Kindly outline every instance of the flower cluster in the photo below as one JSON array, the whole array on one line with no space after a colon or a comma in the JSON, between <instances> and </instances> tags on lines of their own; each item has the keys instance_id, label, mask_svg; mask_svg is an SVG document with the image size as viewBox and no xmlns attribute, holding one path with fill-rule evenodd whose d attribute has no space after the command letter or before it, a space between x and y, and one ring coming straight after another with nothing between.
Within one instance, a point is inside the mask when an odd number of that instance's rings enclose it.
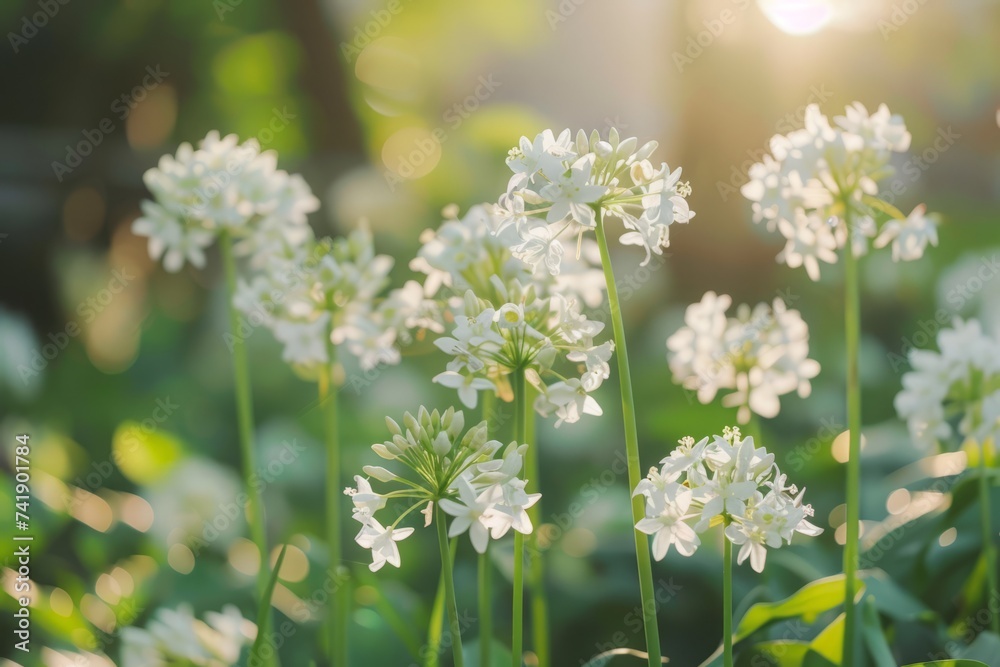
<instances>
[{"instance_id":1,"label":"flower cluster","mask_svg":"<svg viewBox=\"0 0 1000 667\"><path fill-rule=\"evenodd\" d=\"M517 238L511 247L513 254L534 268L543 264L553 276L561 272L566 240L579 246L585 232L598 224L598 213L621 219L627 231L620 239L621 244L642 246L647 254L643 265L649 262L652 253L660 254L669 242L669 226L675 222L686 223L694 216L685 198L690 192L690 185L680 181L681 169L670 170L664 162L658 168L648 160L658 145L652 141L639 147L636 138L621 139L616 129L612 128L606 140L595 131L589 136L581 129L574 140L568 128L556 136L548 129L531 140L525 137L509 153L507 164L514 173L496 206L496 234L512 226Z\"/></svg>"},{"instance_id":2,"label":"flower cluster","mask_svg":"<svg viewBox=\"0 0 1000 667\"><path fill-rule=\"evenodd\" d=\"M283 359L307 376L315 375L316 369L329 362L329 343L344 345L365 370L379 364L398 363L400 355L396 345L403 317L401 308L393 302L388 310L376 300L388 283L393 260L388 256L375 254L372 235L363 223L345 238L308 239L299 245L288 245L268 255L260 270L248 281L241 280L234 298L235 306L249 318L255 317L272 330L276 339L283 344Z\"/></svg>"},{"instance_id":3,"label":"flower cluster","mask_svg":"<svg viewBox=\"0 0 1000 667\"><path fill-rule=\"evenodd\" d=\"M929 446L952 438L957 434L953 423L957 422L957 433L962 439L971 438L981 444L988 440L1000 441L1000 340L984 333L978 321L955 319L952 328L941 329L937 338L939 351L912 349L907 357L913 369L902 377L903 390L895 397L895 407L900 417L906 420L912 437L916 442Z\"/></svg>"},{"instance_id":4,"label":"flower cluster","mask_svg":"<svg viewBox=\"0 0 1000 667\"><path fill-rule=\"evenodd\" d=\"M122 630L122 667L149 667L155 665L182 664L200 667L230 667L238 664L243 647L251 645L257 634L257 626L243 617L235 606L229 605L224 608L222 613L212 612L205 613L205 621L197 620L189 607L183 606L178 609L159 609L145 629L130 627Z\"/></svg>"},{"instance_id":5,"label":"flower cluster","mask_svg":"<svg viewBox=\"0 0 1000 667\"><path fill-rule=\"evenodd\" d=\"M722 434L696 442L690 437L684 438L668 457L662 460L660 469L652 468L648 476L637 485L634 494L645 498L645 517L636 524L636 529L653 536L652 551L657 560L663 559L673 545L682 556L691 556L700 544L699 534L716 525L725 525L725 538L740 546L737 559L740 565L749 557L753 570L763 571L768 548L776 549L791 541L795 532L816 537L823 531L807 520L814 514L811 506L802 504L804 492L789 484L774 462L774 456L762 448L756 448L752 437L742 438L739 429L727 427Z\"/></svg>"},{"instance_id":6,"label":"flower cluster","mask_svg":"<svg viewBox=\"0 0 1000 667\"><path fill-rule=\"evenodd\" d=\"M806 398L811 390L810 380L819 375L819 363L809 358L808 327L797 310L789 310L779 297L770 305L762 302L752 308L745 304L738 306L735 317L727 317L727 311L732 303L731 297L707 292L699 302L688 306L685 315L685 325L667 340L669 363L675 382L696 393L702 403L711 403L719 390L733 390L723 398L723 405L738 408L738 422L747 424L752 412L767 418L775 417L780 409L779 397L793 391Z\"/></svg>"},{"instance_id":7,"label":"flower cluster","mask_svg":"<svg viewBox=\"0 0 1000 667\"><path fill-rule=\"evenodd\" d=\"M793 268L804 266L812 280L819 280L819 262L836 263L838 250L850 243L855 256L866 254L871 237L877 249L891 243L894 261L919 259L928 244L937 245L936 223L921 204L907 217L878 197L878 182L892 175L891 156L909 149L911 138L901 117L891 114L884 104L872 115L857 101L831 124L814 103L805 109L805 128L771 138L771 153L749 170L749 181L740 191L752 203L754 222L765 221L770 232L777 229L786 240L786 245L776 259ZM876 220L880 212L892 217L879 231ZM850 230L844 221L849 218Z\"/></svg>"},{"instance_id":8,"label":"flower cluster","mask_svg":"<svg viewBox=\"0 0 1000 667\"><path fill-rule=\"evenodd\" d=\"M383 493L376 492L367 478L355 475L357 487L344 490L354 503L353 516L363 526L355 538L359 545L372 551L372 572L380 569L387 563L400 568L400 553L396 543L414 533L413 527L398 527L401 521L415 509L422 508L425 527L432 524L436 504L442 512L453 517L448 533L451 538L467 532L475 549L484 554L490 539L499 539L512 529L523 534L531 534L533 527L526 510L539 500L541 494L528 494L525 490L526 481L519 478L527 445L512 442L505 447L498 441L489 439L485 420L464 433L464 414L451 408L442 413L421 407L416 415L405 413L402 427L387 416L386 423L393 438L372 446L373 451L385 460L401 464L406 470L398 474L380 466L364 466L365 474L383 483L394 483L399 488ZM410 505L386 527L376 518L375 514L397 498Z\"/></svg>"},{"instance_id":9,"label":"flower cluster","mask_svg":"<svg viewBox=\"0 0 1000 667\"><path fill-rule=\"evenodd\" d=\"M131 226L135 234L148 237L149 254L155 260L161 260L168 271L177 272L187 261L200 268L205 264L204 250L222 233L228 233L238 240L238 251L246 256L266 252L277 242L300 243L311 235L306 215L318 209L319 202L301 176L276 169L277 157L273 151L261 152L259 144L253 139L241 144L235 134L220 138L218 131L212 131L201 142L197 150L187 143L181 144L175 155L164 155L157 166L144 173L144 181L156 200L141 202L142 214Z\"/></svg>"},{"instance_id":10,"label":"flower cluster","mask_svg":"<svg viewBox=\"0 0 1000 667\"><path fill-rule=\"evenodd\" d=\"M593 239L584 239L580 247L580 257L563 258L560 274L554 276L546 272L533 274L532 267L512 254L511 248L520 244L514 227L509 225L500 228L499 218L490 206L473 206L462 219L457 217L458 208L453 205L444 210L445 219L437 230L426 230L420 238L422 245L409 268L425 274L424 288L429 298L441 294L442 287L449 288L445 296L460 297L468 290L483 296L493 294L493 277L497 276L503 284L532 282L543 292L575 296L590 308L598 307L604 299L605 279L600 267L599 249Z\"/></svg>"},{"instance_id":11,"label":"flower cluster","mask_svg":"<svg viewBox=\"0 0 1000 667\"><path fill-rule=\"evenodd\" d=\"M478 390L494 391L503 397L511 397L510 375L518 369L524 369L527 379L541 392L534 407L543 417L555 412L558 424L578 421L583 414L602 415L601 408L591 395L610 374L609 360L615 347L611 341L595 346L594 339L604 328L603 323L587 319L574 300L562 296L540 297L532 284L525 287L515 280L509 287L495 277L492 282L497 304L477 298L470 289L465 295L464 314L456 317L456 324L450 335L436 339L435 344L452 358L445 371L434 377L433 381L458 390L459 397L467 407L476 407ZM554 370L556 363L563 359L578 369L580 377L568 377Z\"/></svg>"}]
</instances>

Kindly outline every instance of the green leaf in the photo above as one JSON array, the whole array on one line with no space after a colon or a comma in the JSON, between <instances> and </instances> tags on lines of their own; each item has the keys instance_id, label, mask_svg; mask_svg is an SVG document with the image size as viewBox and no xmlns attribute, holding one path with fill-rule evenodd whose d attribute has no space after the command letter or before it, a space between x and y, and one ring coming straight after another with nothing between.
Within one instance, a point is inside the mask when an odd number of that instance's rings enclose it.
<instances>
[{"instance_id":1,"label":"green leaf","mask_svg":"<svg viewBox=\"0 0 1000 667\"><path fill-rule=\"evenodd\" d=\"M993 633L988 631L982 631L971 644L959 653L959 657L971 661L981 660L990 665L996 665L1000 664L1000 637Z\"/></svg>"},{"instance_id":2,"label":"green leaf","mask_svg":"<svg viewBox=\"0 0 1000 667\"><path fill-rule=\"evenodd\" d=\"M257 622L257 635L250 652L251 657L250 664L267 664L272 661L261 661L259 650L263 647L269 630L269 626L272 596L277 583L278 577L288 544L282 546L273 568L266 588L259 604Z\"/></svg>"},{"instance_id":3,"label":"green leaf","mask_svg":"<svg viewBox=\"0 0 1000 667\"><path fill-rule=\"evenodd\" d=\"M792 640L772 640L758 643L740 652L735 661L735 667L801 667L803 661L809 650L809 643Z\"/></svg>"},{"instance_id":4,"label":"green leaf","mask_svg":"<svg viewBox=\"0 0 1000 667\"><path fill-rule=\"evenodd\" d=\"M734 642L741 641L758 630L774 622L785 619L800 617L807 623L812 623L821 614L842 604L844 600L844 575L836 575L808 583L791 596L783 600L771 603L759 603L752 606L739 622L734 637Z\"/></svg>"},{"instance_id":5,"label":"green leaf","mask_svg":"<svg viewBox=\"0 0 1000 667\"><path fill-rule=\"evenodd\" d=\"M804 664L824 665L828 663L835 665L841 664L842 659L843 639L845 620L845 614L842 613L829 625L820 632L809 644L809 653L821 657L822 661L810 660L808 655Z\"/></svg>"},{"instance_id":6,"label":"green leaf","mask_svg":"<svg viewBox=\"0 0 1000 667\"><path fill-rule=\"evenodd\" d=\"M919 600L911 595L906 591L899 587L886 572L880 569L872 569L861 572L859 576L863 581L869 594L865 601L874 606L877 611L892 619L900 621L925 621L932 622L938 619L938 615Z\"/></svg>"},{"instance_id":7,"label":"green leaf","mask_svg":"<svg viewBox=\"0 0 1000 667\"><path fill-rule=\"evenodd\" d=\"M603 652L593 657L581 666L584 667L604 667L617 657L628 657L637 659L643 662L648 662L648 654L642 651L626 648L618 648ZM663 664L668 663L668 658L664 657L660 659ZM638 664L633 659L632 664ZM625 661L618 661L623 663Z\"/></svg>"},{"instance_id":8,"label":"green leaf","mask_svg":"<svg viewBox=\"0 0 1000 667\"><path fill-rule=\"evenodd\" d=\"M913 663L904 667L990 667L981 661L961 659L953 660L929 661L927 662Z\"/></svg>"},{"instance_id":9,"label":"green leaf","mask_svg":"<svg viewBox=\"0 0 1000 667\"><path fill-rule=\"evenodd\" d=\"M867 596L862 605L862 630L863 638L876 667L896 667L896 662L883 632L877 608L872 596Z\"/></svg>"}]
</instances>

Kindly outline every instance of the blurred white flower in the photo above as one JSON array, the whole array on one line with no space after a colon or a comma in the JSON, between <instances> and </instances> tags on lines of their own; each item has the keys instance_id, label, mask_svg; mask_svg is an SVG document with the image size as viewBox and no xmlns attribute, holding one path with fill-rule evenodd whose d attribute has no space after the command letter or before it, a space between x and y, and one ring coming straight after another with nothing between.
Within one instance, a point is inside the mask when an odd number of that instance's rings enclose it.
<instances>
[{"instance_id":1,"label":"blurred white flower","mask_svg":"<svg viewBox=\"0 0 1000 667\"><path fill-rule=\"evenodd\" d=\"M239 145L236 135L221 136L213 130L202 141L197 150L187 143L180 145L175 155L162 155L158 165L145 173L144 180L155 200L142 202L142 214L131 226L136 235L148 237L149 255L156 261L162 260L167 271L176 272L187 262L200 268L205 264L204 250L225 230L237 241L236 249L240 254L254 256L256 261L273 250L278 240L290 245L301 244L313 236L307 224L307 214L318 209L319 202L302 178L277 169L277 157L273 151L261 152L258 142L251 140Z\"/></svg>"},{"instance_id":2,"label":"blurred white flower","mask_svg":"<svg viewBox=\"0 0 1000 667\"><path fill-rule=\"evenodd\" d=\"M724 537L740 547L737 558L739 565L749 558L754 571L763 572L768 548L775 549L791 541L795 532L815 537L823 531L808 521L813 514L812 507L802 504L804 492L785 485L785 478L774 464L774 456L755 446L752 438L742 438L739 429L726 427L722 435L704 439L696 444L690 436L680 441L680 446L635 487L634 495L645 499L645 517L635 524L637 529L653 537L652 549L655 560L663 560L672 545L683 556L691 556L700 544L698 535L718 523L725 526Z\"/></svg>"},{"instance_id":3,"label":"blurred white flower","mask_svg":"<svg viewBox=\"0 0 1000 667\"><path fill-rule=\"evenodd\" d=\"M732 390L723 399L723 405L738 408L737 420L746 424L753 413L769 418L776 416L780 409L779 397L794 391L804 398L811 393L810 381L818 375L820 368L817 362L809 358L808 327L797 311L788 309L779 297L772 304L740 305L734 317L725 315L733 300L728 296L707 292L699 303L688 305L685 316L685 325L667 339L668 357L674 381L695 392L702 403L710 403L720 390Z\"/></svg>"},{"instance_id":4,"label":"blurred white flower","mask_svg":"<svg viewBox=\"0 0 1000 667\"><path fill-rule=\"evenodd\" d=\"M805 267L811 279L819 280L821 262L836 263L838 250L845 248L850 238L853 253L859 257L868 251L869 239L875 237L875 247L880 249L892 241L894 262L920 259L928 244L937 245L936 222L920 205L907 218L878 196L878 183L892 175L891 155L909 149L910 136L901 117L890 113L883 103L873 115L860 103L855 102L831 124L814 103L806 108L804 129L771 138L771 153L749 169L749 181L740 190L752 204L754 222L764 221L770 231L779 231L788 242L776 259L793 268ZM878 215L889 218L876 238ZM845 218L850 220L851 230L846 229Z\"/></svg>"},{"instance_id":5,"label":"blurred white flower","mask_svg":"<svg viewBox=\"0 0 1000 667\"><path fill-rule=\"evenodd\" d=\"M222 613L206 612L204 621L196 619L190 607L182 606L177 609L162 608L157 610L145 628L127 627L121 631L121 667L164 667L180 662L198 667L232 667L238 664L241 652L245 646L252 644L257 634L257 627L253 622L246 620L235 606L227 605Z\"/></svg>"},{"instance_id":6,"label":"blurred white flower","mask_svg":"<svg viewBox=\"0 0 1000 667\"><path fill-rule=\"evenodd\" d=\"M224 550L242 532L244 519L242 511L234 518L230 516L232 507L241 492L241 483L237 474L230 469L203 458L189 457L178 463L169 475L142 493L152 507L154 519L151 531L165 549L175 544L208 546Z\"/></svg>"},{"instance_id":7,"label":"blurred white flower","mask_svg":"<svg viewBox=\"0 0 1000 667\"><path fill-rule=\"evenodd\" d=\"M988 439L997 437L1000 427L997 421L1000 411L1000 339L984 333L978 320L963 320L956 318L951 328L942 328L937 337L939 351L911 349L907 355L912 369L902 377L902 389L895 397L895 407L901 419L906 421L912 438L919 444L928 447L947 442L957 435L962 439L972 438L981 444Z\"/></svg>"},{"instance_id":8,"label":"blurred white flower","mask_svg":"<svg viewBox=\"0 0 1000 667\"><path fill-rule=\"evenodd\" d=\"M622 139L613 127L605 140L595 131L589 136L580 129L574 141L568 128L556 137L551 130L545 130L532 141L525 137L509 153L507 164L514 173L495 207L498 223L494 227L497 233L513 231L517 239L508 243L514 256L523 260L534 269L542 267L553 275L561 274L566 256L564 243L572 243L578 259L584 234L595 226L597 212L621 219L626 229L620 241L625 245L637 245L645 250L644 266L669 243L669 227L674 223L687 223L694 215L686 202L691 186L680 181L680 169L671 171L665 163L655 168L648 159L658 144L649 142L639 148L635 137Z\"/></svg>"}]
</instances>

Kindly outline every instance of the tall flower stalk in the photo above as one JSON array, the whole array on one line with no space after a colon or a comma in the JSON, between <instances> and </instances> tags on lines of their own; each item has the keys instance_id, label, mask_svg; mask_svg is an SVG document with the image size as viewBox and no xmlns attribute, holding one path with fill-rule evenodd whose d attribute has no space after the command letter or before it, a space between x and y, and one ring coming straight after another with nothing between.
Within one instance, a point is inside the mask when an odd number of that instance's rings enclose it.
<instances>
[{"instance_id":1,"label":"tall flower stalk","mask_svg":"<svg viewBox=\"0 0 1000 667\"><path fill-rule=\"evenodd\" d=\"M804 128L770 139L771 154L749 169L750 180L740 190L753 204L753 218L784 237L786 244L776 259L793 268L804 267L812 280L820 279L820 262L836 263L841 253L845 259L845 330L847 346L847 406L849 437L849 457L846 474L847 535L844 552L845 596L844 665L853 667L858 651L858 616L855 604L859 555L861 404L861 393L858 374L858 348L860 336L860 296L858 259L869 251L870 244L879 249L891 245L893 261L909 261L921 258L929 245L938 245L937 224L921 203L907 216L879 195L879 183L895 173L890 161L894 153L906 152L912 139L901 116L892 114L884 104L872 114L857 101L832 123L814 103L805 109Z\"/></svg>"},{"instance_id":2,"label":"tall flower stalk","mask_svg":"<svg viewBox=\"0 0 1000 667\"><path fill-rule=\"evenodd\" d=\"M230 235L224 232L219 242L224 264L228 296L227 300L231 334L233 338L232 350L234 383L236 397L237 419L243 477L248 496L248 520L253 541L260 554L260 566L257 573L257 593L262 596L267 588L268 572L265 566L269 553L267 542L265 513L261 486L254 484L257 468L254 438L254 422L250 379L245 340L240 334L241 316L233 301L237 286L237 270Z\"/></svg>"},{"instance_id":3,"label":"tall flower stalk","mask_svg":"<svg viewBox=\"0 0 1000 667\"><path fill-rule=\"evenodd\" d=\"M495 208L497 236L513 228L510 252L533 268L544 267L553 277L562 274L567 243L575 244L578 261L583 253L587 232L595 231L612 317L621 386L630 489L635 487L640 477L637 431L621 311L605 231L606 216L621 219L626 231L618 240L623 245L640 247L645 251L644 266L669 243L669 227L675 223L687 223L693 216L685 198L691 192L688 184L680 181L681 169L671 170L665 163L655 166L649 159L658 145L651 141L640 146L634 137L622 138L613 127L605 139L597 132L578 131L575 138L568 129L556 136L550 129L539 134L532 140L524 136L509 153L507 163L513 174ZM660 665L661 659L651 567L645 536L637 532L635 536L647 653L650 665ZM571 412L562 407L563 414L587 410L587 387L574 380L560 386L561 402L576 392ZM586 362L606 369L611 350ZM554 404L551 389L540 388L539 402ZM634 500L632 508L636 521L641 515L641 502Z\"/></svg>"},{"instance_id":4,"label":"tall flower stalk","mask_svg":"<svg viewBox=\"0 0 1000 667\"><path fill-rule=\"evenodd\" d=\"M525 556L524 539L520 533L516 533L514 540L514 563L512 613L512 667L521 667L523 651L523 613L524 599L523 572ZM525 443L527 439L527 417L528 413L527 388L524 368L518 367L514 372L513 393L514 391L515 441ZM527 450L532 449L532 445L528 444ZM528 460L532 456L526 452ZM526 467L526 475L531 473Z\"/></svg>"},{"instance_id":5,"label":"tall flower stalk","mask_svg":"<svg viewBox=\"0 0 1000 667\"><path fill-rule=\"evenodd\" d=\"M847 364L846 385L846 401L848 421L849 451L846 472L846 537L843 558L843 568L845 575L845 614L843 654L847 665L853 665L857 658L858 608L855 602L857 591L857 574L860 556L860 493L862 409L859 370L860 314L860 296L858 260L851 252L845 252L844 313ZM853 244L849 202L845 201L844 212L849 244Z\"/></svg>"},{"instance_id":6,"label":"tall flower stalk","mask_svg":"<svg viewBox=\"0 0 1000 667\"><path fill-rule=\"evenodd\" d=\"M597 209L596 232L607 283L609 304L617 356L624 428L629 488L635 490L642 477L632 384L627 352L623 319L601 211ZM635 528L634 533L647 656L650 667L661 664L661 652L659 639L654 586L647 534ZM634 525L644 518L644 502L641 496L633 496L630 504Z\"/></svg>"},{"instance_id":7,"label":"tall flower stalk","mask_svg":"<svg viewBox=\"0 0 1000 667\"><path fill-rule=\"evenodd\" d=\"M724 655L724 667L734 667L732 632L733 600L733 578L732 545L730 539L723 539L723 633Z\"/></svg>"}]
</instances>

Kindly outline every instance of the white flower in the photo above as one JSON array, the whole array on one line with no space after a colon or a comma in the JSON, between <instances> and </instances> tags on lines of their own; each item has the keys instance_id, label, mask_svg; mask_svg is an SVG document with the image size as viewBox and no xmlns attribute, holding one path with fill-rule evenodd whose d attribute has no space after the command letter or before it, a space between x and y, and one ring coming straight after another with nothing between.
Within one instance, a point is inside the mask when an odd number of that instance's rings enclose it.
<instances>
[{"instance_id":1,"label":"white flower","mask_svg":"<svg viewBox=\"0 0 1000 667\"><path fill-rule=\"evenodd\" d=\"M355 539L359 545L372 551L373 562L369 565L369 569L374 572L379 570L387 563L397 568L401 567L401 556L396 542L401 541L413 533L414 529L410 527L397 529L391 526L385 529L375 518L371 518L364 525Z\"/></svg>"},{"instance_id":2,"label":"white flower","mask_svg":"<svg viewBox=\"0 0 1000 667\"><path fill-rule=\"evenodd\" d=\"M486 379L477 377L473 375L465 375L449 370L435 376L431 381L458 391L459 398L466 407L475 408L478 401L478 391L490 390L494 389L493 383Z\"/></svg>"},{"instance_id":3,"label":"white flower","mask_svg":"<svg viewBox=\"0 0 1000 667\"><path fill-rule=\"evenodd\" d=\"M610 375L610 366L609 362L614 349L614 342L607 341L601 345L584 350L577 350L567 353L567 360L584 363L587 371L581 376L581 384L585 391L590 392L596 391L601 385Z\"/></svg>"},{"instance_id":4,"label":"white flower","mask_svg":"<svg viewBox=\"0 0 1000 667\"><path fill-rule=\"evenodd\" d=\"M204 250L224 231L235 236L237 253L255 256L255 261L261 261L261 256L274 251L280 240L293 245L305 242L313 236L307 225L307 214L318 209L319 202L302 178L277 169L277 158L273 152L261 152L258 143L252 140L240 145L236 135L221 136L212 130L196 149L186 143L180 145L175 156L163 155L157 166L144 173L144 180L156 202L143 201L142 206L143 215L132 224L134 234L149 237L149 254L155 260L162 260L167 271L177 272L186 261L200 268L205 264Z\"/></svg>"},{"instance_id":5,"label":"white flower","mask_svg":"<svg viewBox=\"0 0 1000 667\"><path fill-rule=\"evenodd\" d=\"M958 415L958 434L963 438L973 438L981 443L990 437L996 438L998 426L996 422L1000 401L996 387L1000 385L1000 340L984 333L977 320L963 321L957 318L951 328L943 328L937 335L939 352L911 348L908 357L912 369L902 377L902 389L897 395L894 402L898 415L906 421L913 441L928 448L950 439L956 434L948 419L950 415Z\"/></svg>"},{"instance_id":6,"label":"white flower","mask_svg":"<svg viewBox=\"0 0 1000 667\"><path fill-rule=\"evenodd\" d=\"M416 415L406 413L400 425L387 417L386 424L392 436L390 440L371 446L378 455L408 469L399 473L377 466L365 466L365 472L384 483L396 485L397 490L384 493L376 493L365 478L355 477L358 487L345 490L354 503L353 517L363 525L355 539L359 545L373 551L372 571L380 568L387 562L399 568L401 555L395 543L410 535L413 528L395 528L410 513L420 508L425 528L442 516L436 509L453 518L447 532L452 538L467 532L476 551L485 553L490 539L500 539L511 529L529 535L533 528L525 510L539 501L540 494L525 492L525 481L519 478L527 444L510 443L504 450L500 442L489 439L485 420L464 432L464 414L451 408L442 413L421 407ZM413 503L387 529L374 517L375 513L384 509L389 497Z\"/></svg>"},{"instance_id":7,"label":"white flower","mask_svg":"<svg viewBox=\"0 0 1000 667\"><path fill-rule=\"evenodd\" d=\"M679 553L684 556L691 556L700 544L700 540L695 530L684 521L696 515L687 513L692 503L692 491L672 482L667 490L647 498L646 518L636 523L636 529L654 537L652 545L653 556L657 560L662 560L669 551L670 546L674 545Z\"/></svg>"},{"instance_id":8,"label":"white flower","mask_svg":"<svg viewBox=\"0 0 1000 667\"><path fill-rule=\"evenodd\" d=\"M881 248L892 242L892 256L894 261L913 261L922 257L927 245L937 246L938 241L936 224L932 217L925 215L926 207L922 204L916 207L904 221L892 220L885 225L874 243L876 248Z\"/></svg>"},{"instance_id":9,"label":"white flower","mask_svg":"<svg viewBox=\"0 0 1000 667\"><path fill-rule=\"evenodd\" d=\"M330 315L324 312L311 321L278 320L274 325L274 337L284 345L282 356L283 360L289 363L309 365L314 364L322 364L328 362L327 347L327 340L330 334Z\"/></svg>"},{"instance_id":10,"label":"white flower","mask_svg":"<svg viewBox=\"0 0 1000 667\"><path fill-rule=\"evenodd\" d=\"M681 169L670 170L664 162L657 171L648 159L657 146L654 141L639 147L635 137L622 139L613 127L605 140L595 131L589 135L580 130L574 142L568 129L555 138L551 130L544 131L532 141L523 136L519 146L512 149L507 162L514 174L495 208L498 221L494 228L497 233L513 229L518 238L509 244L512 253L533 267L544 264L551 275L559 275L563 265L564 243L577 236L576 246L582 250L583 233L595 227L598 212L622 219L628 231L621 238L622 244L643 246L646 254L644 266L653 253L660 254L668 241L668 226L675 222L686 223L693 217L686 200L691 188L680 181Z\"/></svg>"},{"instance_id":11,"label":"white flower","mask_svg":"<svg viewBox=\"0 0 1000 667\"><path fill-rule=\"evenodd\" d=\"M496 502L502 497L502 490L495 485L477 493L465 478L460 478L457 483L460 503L446 498L439 501L440 510L454 517L448 533L449 537L455 537L468 531L473 546L478 553L485 553L490 536L490 530L497 523L494 519Z\"/></svg>"},{"instance_id":12,"label":"white flower","mask_svg":"<svg viewBox=\"0 0 1000 667\"><path fill-rule=\"evenodd\" d=\"M756 448L752 438L742 438L738 429L726 427L721 435L695 443L693 438L684 438L668 458L663 459L661 469L653 468L645 480L637 485L633 495L645 497L645 517L636 523L636 529L653 536L653 557L660 561L674 545L682 556L691 556L700 544L698 534L717 524L725 525L724 537L741 547L737 560L741 565L748 557L754 570L761 572L764 566L767 548L777 548L791 542L794 532L814 536L823 532L806 519L813 514L811 507L802 504L804 493L786 485L786 478L774 465L774 457L762 448ZM697 518L694 527L688 522Z\"/></svg>"},{"instance_id":13,"label":"white flower","mask_svg":"<svg viewBox=\"0 0 1000 667\"><path fill-rule=\"evenodd\" d=\"M601 416L603 412L596 400L588 394L582 385L580 380L572 379L565 381L560 381L546 387L536 400L534 408L543 416L549 416L554 410L557 418L556 426L566 423L575 423L585 414L596 416Z\"/></svg>"},{"instance_id":14,"label":"white flower","mask_svg":"<svg viewBox=\"0 0 1000 667\"><path fill-rule=\"evenodd\" d=\"M257 626L243 617L235 606L227 604L222 613L206 612L204 621L196 619L188 606L182 606L175 610L163 608L157 610L145 629L133 627L123 628L121 634L122 643L121 658L122 667L150 667L180 663L201 667L230 667L238 664L244 648L252 644L257 634Z\"/></svg>"},{"instance_id":15,"label":"white flower","mask_svg":"<svg viewBox=\"0 0 1000 667\"><path fill-rule=\"evenodd\" d=\"M838 251L850 244L854 256L867 254L870 239L875 238L874 247L880 248L893 241L893 256L896 261L920 257L928 243L935 245L937 241L934 221L925 215L922 205L905 220L889 219L878 234L876 215L887 216L895 208L878 198L879 182L892 175L891 156L909 149L910 136L900 116L891 114L884 104L872 115L857 101L831 124L815 104L806 108L804 129L771 138L771 154L749 168L749 181L740 191L752 204L754 222L766 221L767 229L780 231L787 244L777 259L794 268L804 266L813 280L819 280L819 262L836 263ZM889 218L902 216L894 212Z\"/></svg>"},{"instance_id":16,"label":"white flower","mask_svg":"<svg viewBox=\"0 0 1000 667\"><path fill-rule=\"evenodd\" d=\"M685 316L685 325L667 339L669 364L675 381L696 392L701 403L711 402L720 390L731 390L722 400L724 406L737 408L739 423L748 423L752 412L771 419L780 411L779 397L794 391L804 398L811 393L810 381L818 375L820 368L816 361L808 358L808 327L797 311L788 309L780 298L770 305L763 303L751 308L746 305L738 306L735 317L727 318L726 313L732 301L729 296L707 292L700 302L688 306Z\"/></svg>"}]
</instances>

